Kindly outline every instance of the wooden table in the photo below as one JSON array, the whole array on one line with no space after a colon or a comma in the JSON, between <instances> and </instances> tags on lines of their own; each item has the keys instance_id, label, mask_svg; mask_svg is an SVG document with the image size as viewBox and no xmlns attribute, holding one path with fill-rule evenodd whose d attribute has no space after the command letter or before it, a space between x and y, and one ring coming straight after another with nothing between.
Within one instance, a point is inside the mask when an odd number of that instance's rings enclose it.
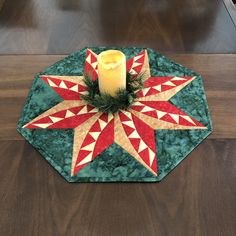
<instances>
[{"instance_id":1,"label":"wooden table","mask_svg":"<svg viewBox=\"0 0 236 236\"><path fill-rule=\"evenodd\" d=\"M96 183L78 184L69 184L57 173L48 164L33 147L28 144L16 131L16 125L25 100L33 79L34 74L65 56L61 55L10 55L0 56L0 108L1 112L0 121L0 214L0 235L108 235L173 235L177 236L194 235L220 235L227 236L236 235L236 127L235 123L236 111L236 55L212 54L167 54L170 58L203 75L205 87L213 122L214 133L160 183L137 183L103 184Z\"/></svg>"},{"instance_id":2,"label":"wooden table","mask_svg":"<svg viewBox=\"0 0 236 236\"><path fill-rule=\"evenodd\" d=\"M131 46L150 47L162 52L166 52L223 53L236 53L236 33L235 26L222 0L111 0L56 0L52 1L46 0L5 0L0 13L0 54L67 54L87 46Z\"/></svg>"}]
</instances>

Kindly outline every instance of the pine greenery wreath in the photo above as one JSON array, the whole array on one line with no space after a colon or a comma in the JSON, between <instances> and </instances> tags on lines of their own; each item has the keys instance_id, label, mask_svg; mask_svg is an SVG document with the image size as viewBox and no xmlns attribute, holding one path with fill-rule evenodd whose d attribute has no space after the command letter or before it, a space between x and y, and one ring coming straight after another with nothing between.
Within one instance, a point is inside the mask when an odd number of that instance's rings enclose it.
<instances>
[{"instance_id":1,"label":"pine greenery wreath","mask_svg":"<svg viewBox=\"0 0 236 236\"><path fill-rule=\"evenodd\" d=\"M91 105L98 108L99 111L104 112L110 113L114 113L121 109L125 109L129 108L134 101L136 97L136 96L135 92L138 90L143 88L143 85L144 73L137 75L133 75L129 73L127 73L126 80L126 89L119 89L115 97L112 97L111 95L104 93L100 93L99 90L98 79L95 80L91 80L91 76L89 75L85 75L84 78L84 82L87 87L88 94L85 95L81 95L81 98L87 102Z\"/></svg>"}]
</instances>

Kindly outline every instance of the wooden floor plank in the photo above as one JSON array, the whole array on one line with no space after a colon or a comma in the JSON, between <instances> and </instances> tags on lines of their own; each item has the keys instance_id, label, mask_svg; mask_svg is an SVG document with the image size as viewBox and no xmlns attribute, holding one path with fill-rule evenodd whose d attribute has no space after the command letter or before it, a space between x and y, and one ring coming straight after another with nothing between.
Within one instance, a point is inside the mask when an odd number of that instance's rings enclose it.
<instances>
[{"instance_id":1,"label":"wooden floor plank","mask_svg":"<svg viewBox=\"0 0 236 236\"><path fill-rule=\"evenodd\" d=\"M103 45L110 46L118 45L123 46L134 46L151 47L162 52L171 51L179 52L224 53L236 53L236 47L235 40L236 38L236 30L230 16L223 3L223 0L203 0L199 1L193 0L165 0L161 1L151 0L105 0L101 1L93 0L59 0L55 1L41 0L6 0L0 12L0 54L67 54L77 49L87 46Z\"/></svg>"},{"instance_id":2,"label":"wooden floor plank","mask_svg":"<svg viewBox=\"0 0 236 236\"><path fill-rule=\"evenodd\" d=\"M101 235L106 236L115 235L172 235L181 236L185 235L232 236L236 233L236 203L235 199L236 193L236 177L235 173L236 161L235 157L236 149L236 139L230 140L206 140L184 161L160 183L150 183L140 184L136 183L116 184L97 184L93 183L77 184L69 184L53 170L34 148L24 141L0 141L0 195L1 199L0 204L1 213L0 222L0 235Z\"/></svg>"}]
</instances>

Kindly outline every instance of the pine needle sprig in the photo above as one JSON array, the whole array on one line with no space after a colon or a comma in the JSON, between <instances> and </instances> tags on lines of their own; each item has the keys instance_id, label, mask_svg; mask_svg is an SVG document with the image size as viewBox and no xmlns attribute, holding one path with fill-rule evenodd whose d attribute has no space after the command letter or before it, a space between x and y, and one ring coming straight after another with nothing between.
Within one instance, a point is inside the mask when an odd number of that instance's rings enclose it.
<instances>
[{"instance_id":1,"label":"pine needle sprig","mask_svg":"<svg viewBox=\"0 0 236 236\"><path fill-rule=\"evenodd\" d=\"M99 93L99 87L97 78L96 80L91 80L91 76L90 74L86 74L84 77L83 81L87 87L88 89L89 97L95 97L95 95Z\"/></svg>"},{"instance_id":2,"label":"pine needle sprig","mask_svg":"<svg viewBox=\"0 0 236 236\"><path fill-rule=\"evenodd\" d=\"M100 93L99 89L98 80L91 80L91 76L89 75L85 75L84 78L84 82L87 87L88 94L86 95L81 95L81 98L87 102L91 105L98 108L99 111L104 112L110 113L114 113L120 110L121 109L126 109L130 107L134 101L136 97L136 96L135 92L138 90L143 88L143 84L144 74L134 75L129 74L131 73L127 73L126 82L127 80L126 89L119 89L117 92L115 98L110 95L105 93Z\"/></svg>"}]
</instances>

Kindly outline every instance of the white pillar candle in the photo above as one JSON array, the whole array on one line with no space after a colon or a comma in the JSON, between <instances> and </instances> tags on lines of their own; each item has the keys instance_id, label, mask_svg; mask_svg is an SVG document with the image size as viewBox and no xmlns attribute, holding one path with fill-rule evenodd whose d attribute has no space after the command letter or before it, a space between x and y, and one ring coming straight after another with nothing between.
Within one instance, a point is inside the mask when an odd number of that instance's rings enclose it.
<instances>
[{"instance_id":1,"label":"white pillar candle","mask_svg":"<svg viewBox=\"0 0 236 236\"><path fill-rule=\"evenodd\" d=\"M99 54L97 60L98 58L98 75L99 89L101 93L106 93L112 95L110 96L115 96L118 90L121 89L125 89L126 87L126 58L124 54L120 51L116 50L108 50Z\"/></svg>"}]
</instances>

